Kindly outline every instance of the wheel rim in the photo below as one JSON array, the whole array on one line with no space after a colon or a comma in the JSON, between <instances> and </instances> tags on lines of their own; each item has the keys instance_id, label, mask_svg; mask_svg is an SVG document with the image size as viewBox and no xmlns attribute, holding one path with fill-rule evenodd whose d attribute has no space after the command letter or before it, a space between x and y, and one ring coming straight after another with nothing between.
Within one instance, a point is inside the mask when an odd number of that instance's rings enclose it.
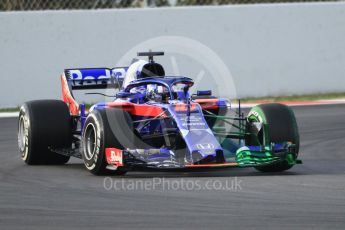
<instances>
[{"instance_id":1,"label":"wheel rim","mask_svg":"<svg viewBox=\"0 0 345 230\"><path fill-rule=\"evenodd\" d=\"M94 156L96 151L96 132L95 128L93 124L88 124L85 131L85 135L84 137L85 143L84 154L87 160L91 160Z\"/></svg>"},{"instance_id":2,"label":"wheel rim","mask_svg":"<svg viewBox=\"0 0 345 230\"><path fill-rule=\"evenodd\" d=\"M18 145L21 152L24 152L26 144L26 140L25 127L25 121L23 116L21 116L19 121L18 132Z\"/></svg>"}]
</instances>

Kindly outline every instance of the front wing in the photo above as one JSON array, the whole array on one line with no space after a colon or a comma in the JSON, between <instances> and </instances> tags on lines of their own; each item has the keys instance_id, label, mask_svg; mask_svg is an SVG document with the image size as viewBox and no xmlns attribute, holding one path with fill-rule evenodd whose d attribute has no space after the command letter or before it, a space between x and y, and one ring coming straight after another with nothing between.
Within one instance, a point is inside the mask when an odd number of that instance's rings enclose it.
<instances>
[{"instance_id":1,"label":"front wing","mask_svg":"<svg viewBox=\"0 0 345 230\"><path fill-rule=\"evenodd\" d=\"M214 162L202 164L198 163L184 162L180 162L176 160L174 152L172 150L164 149L130 149L122 150L114 148L106 148L106 159L109 166L117 167L122 166L130 168L137 167L163 169L176 169L211 168L240 167L255 167L273 164L285 161L291 165L303 163L299 160L297 160L294 151L295 145L288 143L283 143L281 144L272 144L268 146L245 146L237 150L235 158L231 157L225 159L225 162L219 163Z\"/></svg>"}]
</instances>

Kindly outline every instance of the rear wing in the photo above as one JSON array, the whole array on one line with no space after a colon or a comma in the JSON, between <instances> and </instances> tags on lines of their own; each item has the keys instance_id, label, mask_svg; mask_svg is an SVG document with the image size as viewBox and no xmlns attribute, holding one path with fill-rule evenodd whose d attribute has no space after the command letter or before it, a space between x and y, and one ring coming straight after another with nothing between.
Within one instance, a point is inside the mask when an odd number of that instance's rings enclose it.
<instances>
[{"instance_id":1,"label":"rear wing","mask_svg":"<svg viewBox=\"0 0 345 230\"><path fill-rule=\"evenodd\" d=\"M106 88L110 87L121 88L128 67L121 67L112 69L106 68L95 68L73 69L66 69L64 72L67 81L72 90L77 89L99 89Z\"/></svg>"},{"instance_id":2,"label":"rear wing","mask_svg":"<svg viewBox=\"0 0 345 230\"><path fill-rule=\"evenodd\" d=\"M121 67L117 68L110 69L106 68L94 68L72 69L66 69L61 77L62 90L62 94L63 100L69 107L70 113L75 116L79 115L79 105L76 101L73 95L73 90L96 89L103 89L111 87L115 88L121 88L123 83L124 78L128 67Z\"/></svg>"}]
</instances>

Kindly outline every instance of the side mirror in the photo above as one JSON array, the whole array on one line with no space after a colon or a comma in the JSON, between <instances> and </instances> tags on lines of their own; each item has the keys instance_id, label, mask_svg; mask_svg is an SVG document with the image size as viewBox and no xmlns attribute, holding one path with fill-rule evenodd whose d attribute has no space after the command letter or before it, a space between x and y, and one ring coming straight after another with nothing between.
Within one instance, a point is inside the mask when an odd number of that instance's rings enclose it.
<instances>
[{"instance_id":1,"label":"side mirror","mask_svg":"<svg viewBox=\"0 0 345 230\"><path fill-rule=\"evenodd\" d=\"M211 96L212 95L212 91L210 90L198 90L197 92L197 96Z\"/></svg>"},{"instance_id":2,"label":"side mirror","mask_svg":"<svg viewBox=\"0 0 345 230\"><path fill-rule=\"evenodd\" d=\"M125 92L121 91L117 93L116 96L118 98L126 98L132 96L130 95L134 95L129 92Z\"/></svg>"}]
</instances>

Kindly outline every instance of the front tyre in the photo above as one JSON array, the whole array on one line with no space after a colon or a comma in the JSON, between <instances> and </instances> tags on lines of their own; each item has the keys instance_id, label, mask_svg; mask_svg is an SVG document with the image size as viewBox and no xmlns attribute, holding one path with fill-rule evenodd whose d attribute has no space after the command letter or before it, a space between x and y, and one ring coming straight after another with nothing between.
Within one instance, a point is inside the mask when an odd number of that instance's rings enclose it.
<instances>
[{"instance_id":1,"label":"front tyre","mask_svg":"<svg viewBox=\"0 0 345 230\"><path fill-rule=\"evenodd\" d=\"M248 115L248 122L258 122L268 126L268 130L261 129L257 135L258 139L254 141L253 138L246 140L246 145L261 145L265 142L266 143L274 143L291 142L296 145L295 152L295 158L297 158L299 151L300 141L298 128L295 116L292 110L288 106L281 104L274 103L270 104L264 104L256 106L252 108ZM289 169L294 165L290 165L287 161L282 161L271 165L255 167L258 171L265 172L279 172L284 171Z\"/></svg>"},{"instance_id":2,"label":"front tyre","mask_svg":"<svg viewBox=\"0 0 345 230\"><path fill-rule=\"evenodd\" d=\"M132 121L128 113L119 109L105 109L103 110L95 110L90 113L85 122L82 137L82 155L85 166L90 172L96 175L102 175L106 174L121 175L125 174L127 171L125 167L118 167L115 169L108 169L107 166L106 156L105 152L106 148L112 148L125 149L133 141L134 135Z\"/></svg>"}]
</instances>

